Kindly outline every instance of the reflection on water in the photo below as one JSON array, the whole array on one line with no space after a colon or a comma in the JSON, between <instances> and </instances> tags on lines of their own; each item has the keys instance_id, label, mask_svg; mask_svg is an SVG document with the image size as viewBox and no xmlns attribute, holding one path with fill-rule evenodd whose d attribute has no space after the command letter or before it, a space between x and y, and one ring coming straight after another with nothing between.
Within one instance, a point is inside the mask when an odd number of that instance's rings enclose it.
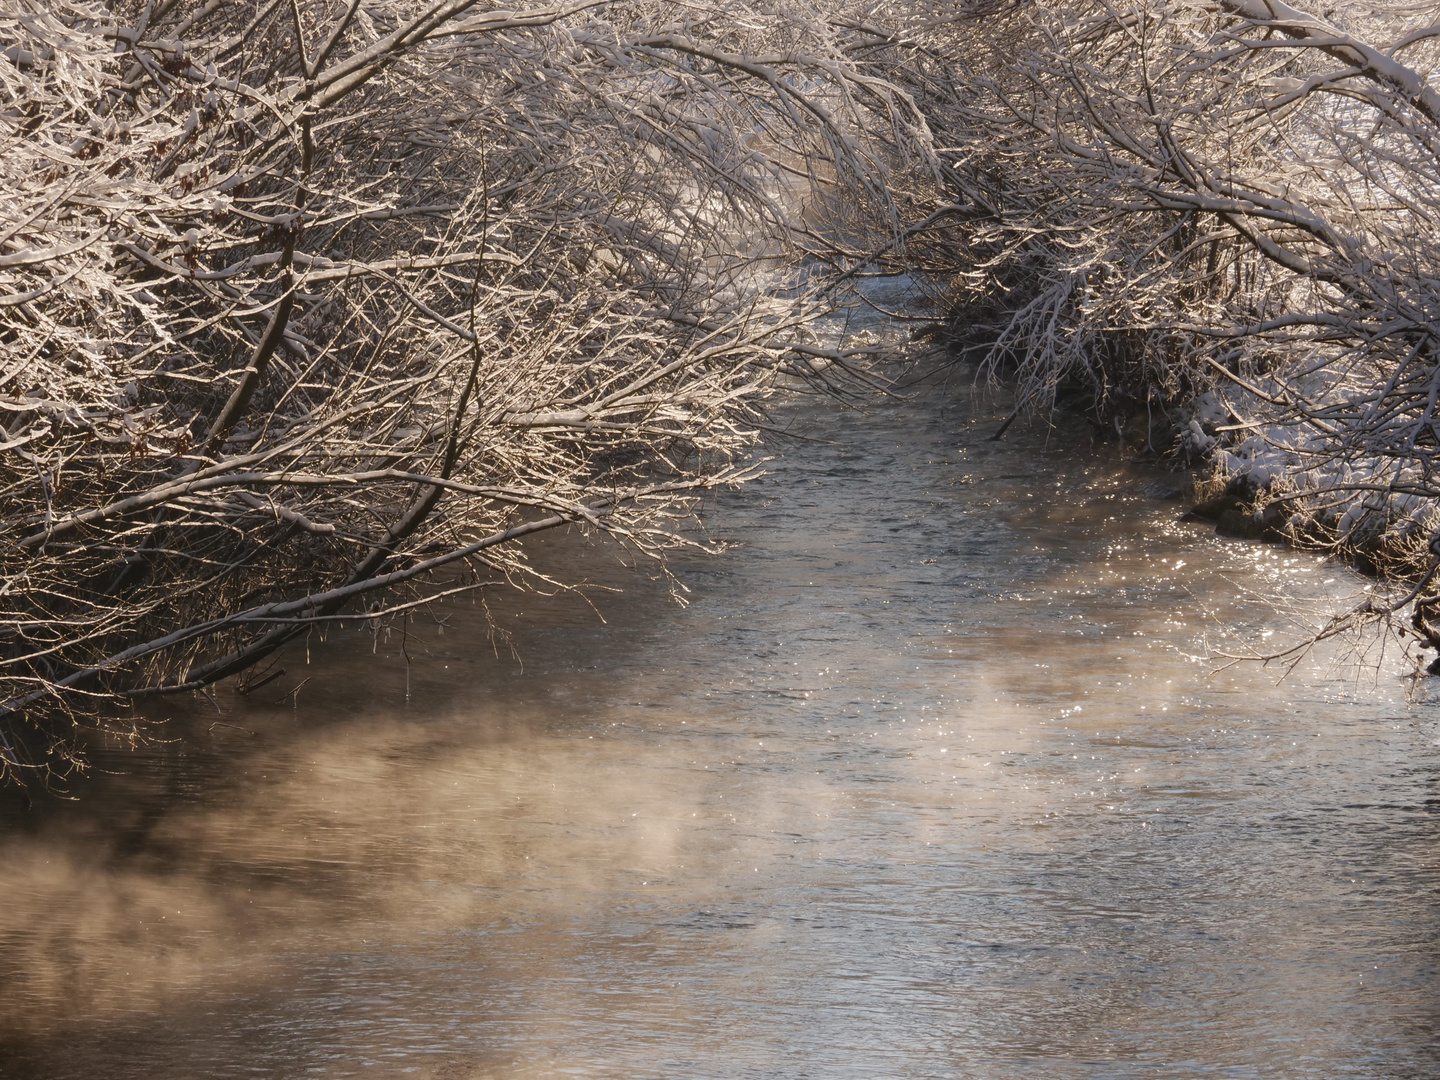
<instances>
[{"instance_id":1,"label":"reflection on water","mask_svg":"<svg viewBox=\"0 0 1440 1080\"><path fill-rule=\"evenodd\" d=\"M590 594L606 622L575 597L496 600L523 666L468 607L411 629L410 702L398 643L345 632L291 651L288 675L255 695L177 706L173 742L111 758L77 804L10 809L0 852L0 1073L7 1077L523 1077L1424 1078L1440 1075L1437 943L1440 748L1430 707L1405 705L1400 658L1387 658L1378 682L1312 663L1285 680L1248 666L1215 674L1194 656L1234 624L1251 640L1279 617L1242 599L1247 588L1313 598L1355 582L1312 557L1221 540L1176 521L1178 506L1145 498L1144 478L1041 431L993 445L968 402L795 415L825 441L786 445L768 480L719 499L709 526L741 546L721 560L681 562L691 606L669 604L665 585L572 538L550 543L554 565L627 592Z\"/></svg>"}]
</instances>

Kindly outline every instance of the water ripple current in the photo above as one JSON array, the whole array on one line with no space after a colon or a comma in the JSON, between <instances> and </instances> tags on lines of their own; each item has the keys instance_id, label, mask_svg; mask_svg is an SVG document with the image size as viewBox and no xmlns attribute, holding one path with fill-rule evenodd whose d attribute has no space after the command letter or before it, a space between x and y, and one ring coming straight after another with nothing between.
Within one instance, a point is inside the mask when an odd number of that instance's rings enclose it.
<instances>
[{"instance_id":1,"label":"water ripple current","mask_svg":"<svg viewBox=\"0 0 1440 1080\"><path fill-rule=\"evenodd\" d=\"M1114 1080L1217 1077L1418 1080L1440 1076L1440 735L1433 706L1405 702L1407 661L1391 652L1367 675L1333 650L1291 673L1201 660L1206 650L1284 637L1289 615L1364 583L1314 556L1217 538L1153 497L1156 481L1087 443L1081 426L984 441L996 420L961 387L947 395L853 411L800 405L779 416L812 439L778 445L768 478L718 498L705 521L732 549L721 559L677 558L689 606L671 603L663 576L573 536L543 545L550 566L596 584L588 596L493 598L498 636L467 606L408 630L410 701L399 641L343 631L292 649L274 691L171 706L173 742L107 755L74 804L6 805L0 853L0 1076L20 1078L342 1077L833 1078Z\"/></svg>"}]
</instances>

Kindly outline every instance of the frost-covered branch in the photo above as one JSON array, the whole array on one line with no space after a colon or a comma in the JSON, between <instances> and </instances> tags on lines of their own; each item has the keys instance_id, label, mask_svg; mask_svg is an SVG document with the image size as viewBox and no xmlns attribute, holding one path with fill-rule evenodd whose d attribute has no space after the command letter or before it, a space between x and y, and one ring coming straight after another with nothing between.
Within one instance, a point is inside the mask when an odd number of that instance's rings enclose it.
<instances>
[{"instance_id":1,"label":"frost-covered branch","mask_svg":"<svg viewBox=\"0 0 1440 1080\"><path fill-rule=\"evenodd\" d=\"M934 129L946 179L924 205L962 208L908 241L909 258L953 282L956 305L970 329L966 344L990 372L1006 372L1032 407L1047 407L1061 390L1085 389L1101 412L1142 414L1187 404L1193 410L1176 448L1192 458L1208 455L1254 525L1417 576L1429 567L1440 518L1440 415L1440 231L1439 6L1344 3L1316 13L1272 0L1144 0L1080 3L926 5L894 18L870 58L906 87Z\"/></svg>"},{"instance_id":2,"label":"frost-covered branch","mask_svg":"<svg viewBox=\"0 0 1440 1080\"><path fill-rule=\"evenodd\" d=\"M523 534L568 523L608 532L655 556L685 539L676 521L696 492L741 480L762 404L778 371L816 378L824 350L807 325L820 308L784 276L802 207L816 222L848 192L893 222L885 180L904 97L845 61L845 32L806 7L582 2L493 11L477 0L308 0L241 5L213 0L15 0L0 21L0 522L0 779L62 764L74 747L55 716L103 716L106 700L200 686L236 673L369 592L401 589L389 608L486 582L526 579ZM904 138L924 140L913 114Z\"/></svg>"}]
</instances>

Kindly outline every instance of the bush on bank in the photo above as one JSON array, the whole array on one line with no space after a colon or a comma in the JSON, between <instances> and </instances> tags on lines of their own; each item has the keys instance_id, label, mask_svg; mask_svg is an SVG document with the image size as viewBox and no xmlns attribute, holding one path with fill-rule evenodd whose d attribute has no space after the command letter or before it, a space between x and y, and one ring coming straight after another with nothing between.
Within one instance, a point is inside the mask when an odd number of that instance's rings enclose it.
<instances>
[{"instance_id":1,"label":"bush on bank","mask_svg":"<svg viewBox=\"0 0 1440 1080\"><path fill-rule=\"evenodd\" d=\"M886 56L931 126L944 187L910 246L916 263L951 281L966 348L990 371L1004 370L1031 407L1047 408L1062 388L1084 387L1100 408L1118 416L1184 410L1173 452L1213 463L1212 483L1260 532L1361 557L1380 568L1412 579L1431 573L1439 560L1436 455L1440 450L1440 95L1430 74L1440 69L1440 6L1351 2L1303 10L1275 0L1141 0L1132 3L974 0L959 16L923 2L895 25Z\"/></svg>"},{"instance_id":2,"label":"bush on bank","mask_svg":"<svg viewBox=\"0 0 1440 1080\"><path fill-rule=\"evenodd\" d=\"M807 377L836 360L805 329L819 307L773 285L795 246L796 192L818 183L889 220L882 170L858 137L860 112L892 112L887 86L855 76L829 24L803 9L580 2L509 11L471 0L20 0L0 14L0 237L0 594L0 781L63 770L74 760L76 725L99 722L135 698L202 687L248 670L297 634L340 617L384 618L445 596L527 578L523 535L566 525L608 531L654 556L683 541L680 522L697 492L742 480L759 410L778 371Z\"/></svg>"}]
</instances>

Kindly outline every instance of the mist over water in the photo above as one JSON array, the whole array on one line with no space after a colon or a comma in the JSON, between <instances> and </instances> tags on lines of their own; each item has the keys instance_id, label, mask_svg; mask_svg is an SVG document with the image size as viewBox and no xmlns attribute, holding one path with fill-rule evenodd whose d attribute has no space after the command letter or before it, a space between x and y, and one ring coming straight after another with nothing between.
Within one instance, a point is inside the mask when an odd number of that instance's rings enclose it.
<instances>
[{"instance_id":1,"label":"mist over water","mask_svg":"<svg viewBox=\"0 0 1440 1080\"><path fill-rule=\"evenodd\" d=\"M1440 1074L1440 734L1433 705L1406 703L1408 661L1392 652L1369 674L1329 652L1289 675L1247 664L1219 672L1201 653L1281 640L1287 618L1257 593L1306 604L1363 584L1314 556L1213 537L1110 450L1091 450L1082 430L1018 431L999 444L984 441L1003 414L957 386L860 412L798 405L778 417L811 440L776 444L768 478L717 499L705 522L734 547L721 559L676 558L690 605L671 603L663 578L575 535L548 540L542 562L597 586L588 597L493 597L500 638L468 604L410 624L409 702L400 641L340 630L286 654L287 675L254 694L169 704L173 742L100 756L74 804L7 805L0 863L0 1076L22 1078L359 1077L1288 1078L1430 1078Z\"/></svg>"}]
</instances>

